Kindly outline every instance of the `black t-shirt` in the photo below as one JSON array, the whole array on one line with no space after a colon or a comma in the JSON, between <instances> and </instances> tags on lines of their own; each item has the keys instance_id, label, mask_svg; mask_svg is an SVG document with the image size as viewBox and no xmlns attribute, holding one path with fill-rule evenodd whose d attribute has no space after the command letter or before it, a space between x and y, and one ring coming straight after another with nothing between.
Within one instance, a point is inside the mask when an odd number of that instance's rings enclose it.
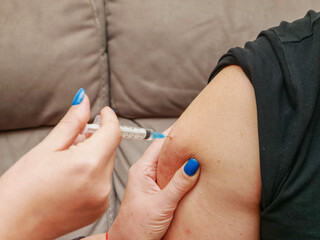
<instances>
[{"instance_id":1,"label":"black t-shirt","mask_svg":"<svg viewBox=\"0 0 320 240\"><path fill-rule=\"evenodd\" d=\"M245 48L234 48L222 57L211 75L210 80L222 69L229 65L237 65L241 67L252 83L255 91L257 105L261 176L262 183L260 232L262 240L286 239L295 240L320 239L320 102L320 14L310 10L305 17L292 23L283 22L277 27L261 32L255 41L246 43Z\"/></svg>"}]
</instances>

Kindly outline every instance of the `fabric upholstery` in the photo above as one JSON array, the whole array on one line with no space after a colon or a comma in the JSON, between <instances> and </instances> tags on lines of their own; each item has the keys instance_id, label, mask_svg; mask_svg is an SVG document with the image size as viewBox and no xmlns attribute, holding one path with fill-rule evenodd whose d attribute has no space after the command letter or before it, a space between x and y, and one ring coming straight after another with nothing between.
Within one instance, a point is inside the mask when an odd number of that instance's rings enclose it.
<instances>
[{"instance_id":1,"label":"fabric upholstery","mask_svg":"<svg viewBox=\"0 0 320 240\"><path fill-rule=\"evenodd\" d=\"M10 131L4 131L0 132L0 176L16 162L20 158L45 138L46 135L50 132L51 128L49 127L42 127L35 129L20 130Z\"/></svg>"},{"instance_id":2,"label":"fabric upholstery","mask_svg":"<svg viewBox=\"0 0 320 240\"><path fill-rule=\"evenodd\" d=\"M0 0L0 175L25 153L42 140L50 130L58 121L68 109L77 90L83 86L91 101L92 118L104 105L111 105L120 117L121 123L152 128L158 131L162 131L168 128L205 86L210 73L223 53L232 47L241 46L248 40L253 40L261 30L278 24L282 20L290 21L303 16L310 8L320 12L320 0L263 0L259 1L247 0L200 0L70 0L60 1L48 0L44 1L38 0L21 1L15 0ZM129 168L143 153L150 143L123 140L117 152L113 177L113 188L110 198L110 208L98 222L58 239L67 240L82 235L89 235L107 231L116 215L124 192Z\"/></svg>"},{"instance_id":3,"label":"fabric upholstery","mask_svg":"<svg viewBox=\"0 0 320 240\"><path fill-rule=\"evenodd\" d=\"M9 0L0 0L0 87L1 91L0 98L0 130L25 128L56 124L71 104L73 96L79 88L83 87L91 100L92 106L92 116L97 114L101 107L107 104L107 63L105 50L106 43L103 0L70 0L58 2L53 0L44 1L34 0L27 1Z\"/></svg>"},{"instance_id":4,"label":"fabric upholstery","mask_svg":"<svg viewBox=\"0 0 320 240\"><path fill-rule=\"evenodd\" d=\"M210 0L195 1L191 0L168 0L156 1L134 0L107 1L108 46L109 52L111 91L112 105L121 116L133 118L150 117L178 117L204 86L211 71L222 54L232 47L244 45L245 41L254 39L261 30L278 24L282 20L291 20L304 16L308 9L320 7L319 0L301 1L297 0L275 1L266 0L262 1Z\"/></svg>"}]
</instances>

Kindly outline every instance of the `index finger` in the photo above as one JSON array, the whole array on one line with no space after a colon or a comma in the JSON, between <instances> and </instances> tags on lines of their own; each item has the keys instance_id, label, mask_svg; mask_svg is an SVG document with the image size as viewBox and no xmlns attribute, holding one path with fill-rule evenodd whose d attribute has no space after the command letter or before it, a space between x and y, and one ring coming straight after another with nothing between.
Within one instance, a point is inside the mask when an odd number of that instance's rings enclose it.
<instances>
[{"instance_id":1,"label":"index finger","mask_svg":"<svg viewBox=\"0 0 320 240\"><path fill-rule=\"evenodd\" d=\"M95 158L107 160L113 155L121 141L121 134L119 122L117 117L111 108L105 106L100 112L101 120L100 127L90 138L86 139L83 143L89 150L90 154L92 154Z\"/></svg>"}]
</instances>

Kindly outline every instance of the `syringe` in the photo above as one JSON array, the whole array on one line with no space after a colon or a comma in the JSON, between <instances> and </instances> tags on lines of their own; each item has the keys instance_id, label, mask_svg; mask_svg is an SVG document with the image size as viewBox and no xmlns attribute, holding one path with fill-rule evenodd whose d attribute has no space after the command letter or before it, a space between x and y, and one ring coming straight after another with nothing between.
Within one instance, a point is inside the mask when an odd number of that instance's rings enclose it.
<instances>
[{"instance_id":1,"label":"syringe","mask_svg":"<svg viewBox=\"0 0 320 240\"><path fill-rule=\"evenodd\" d=\"M120 125L120 129L122 133L122 137L125 138L130 139L145 140L150 141L154 139L162 139L166 137L164 134L156 132L151 129L148 129L137 127L128 126ZM101 116L97 115L94 120L93 124L87 124L82 132L82 134L89 133L93 133L100 128L100 117Z\"/></svg>"},{"instance_id":2,"label":"syringe","mask_svg":"<svg viewBox=\"0 0 320 240\"><path fill-rule=\"evenodd\" d=\"M122 138L141 140L145 140L150 141L154 139L162 139L166 137L164 134L156 132L151 129L148 129L137 127L128 126L120 125L120 129L122 133ZM99 129L101 125L97 124L87 124L83 131L82 130L82 134L88 133L92 133Z\"/></svg>"}]
</instances>

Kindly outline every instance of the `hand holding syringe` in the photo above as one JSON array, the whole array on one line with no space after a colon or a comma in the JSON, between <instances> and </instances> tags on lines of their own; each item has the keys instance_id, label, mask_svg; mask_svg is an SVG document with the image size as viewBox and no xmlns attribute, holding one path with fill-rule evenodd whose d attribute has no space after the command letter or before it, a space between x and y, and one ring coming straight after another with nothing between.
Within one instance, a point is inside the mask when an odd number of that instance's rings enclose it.
<instances>
[{"instance_id":1,"label":"hand holding syringe","mask_svg":"<svg viewBox=\"0 0 320 240\"><path fill-rule=\"evenodd\" d=\"M150 129L147 129L138 127L126 126L120 125L120 129L122 133L122 138L141 140L145 140L150 141L154 139L162 139L166 137L164 134L156 132ZM87 124L82 132L82 134L89 133L93 133L100 128L100 117L101 116L97 115L94 120L95 121L91 124Z\"/></svg>"}]
</instances>

